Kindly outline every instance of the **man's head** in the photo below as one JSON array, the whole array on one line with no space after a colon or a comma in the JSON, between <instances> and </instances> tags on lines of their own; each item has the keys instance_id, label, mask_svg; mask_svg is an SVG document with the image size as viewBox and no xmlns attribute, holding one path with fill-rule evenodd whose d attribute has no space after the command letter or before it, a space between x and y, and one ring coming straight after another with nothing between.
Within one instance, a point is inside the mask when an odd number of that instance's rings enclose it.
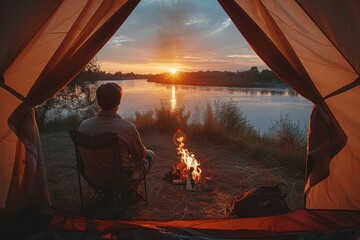
<instances>
[{"instance_id":1,"label":"man's head","mask_svg":"<svg viewBox=\"0 0 360 240\"><path fill-rule=\"evenodd\" d=\"M99 86L96 91L96 95L98 104L102 110L106 110L107 111L112 110L117 106L119 105L121 100L122 94L122 90L120 86L118 84L114 83L107 83Z\"/></svg>"}]
</instances>

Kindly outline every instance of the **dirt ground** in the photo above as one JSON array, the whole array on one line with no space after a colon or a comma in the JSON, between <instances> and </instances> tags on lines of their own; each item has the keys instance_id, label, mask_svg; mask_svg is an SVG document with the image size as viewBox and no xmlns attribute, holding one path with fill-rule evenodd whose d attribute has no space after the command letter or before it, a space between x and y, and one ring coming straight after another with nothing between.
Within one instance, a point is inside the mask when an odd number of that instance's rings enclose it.
<instances>
[{"instance_id":1,"label":"dirt ground","mask_svg":"<svg viewBox=\"0 0 360 240\"><path fill-rule=\"evenodd\" d=\"M203 177L211 177L210 188L206 191L199 189L193 193L164 181L163 176L170 171L172 165L179 161L175 146L172 140L172 136L165 136L159 135L142 137L145 146L157 153L157 158L147 178L148 186L148 198L149 202L125 207L121 209L120 217L116 216L116 204L105 204L101 199L89 210L85 213L81 213L78 181L76 171L72 168L76 162L73 144L67 132L44 134L42 138L49 187L54 211L74 215L84 215L88 217L107 219L112 218L147 220L195 219L218 218L225 218L229 217L227 210L233 198L257 186L270 186L277 185L287 194L286 201L292 210L303 208L303 178L294 173L290 173L286 168L265 168L234 147L223 145L213 145L187 140L185 147L195 155L196 159L200 161ZM91 190L84 181L86 202L90 200Z\"/></svg>"}]
</instances>

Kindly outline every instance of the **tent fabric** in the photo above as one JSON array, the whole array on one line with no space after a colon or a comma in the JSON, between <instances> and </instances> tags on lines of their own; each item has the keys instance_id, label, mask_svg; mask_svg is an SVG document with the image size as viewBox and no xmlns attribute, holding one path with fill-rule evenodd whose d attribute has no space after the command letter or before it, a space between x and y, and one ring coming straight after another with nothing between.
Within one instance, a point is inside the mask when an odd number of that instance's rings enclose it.
<instances>
[{"instance_id":1,"label":"tent fabric","mask_svg":"<svg viewBox=\"0 0 360 240\"><path fill-rule=\"evenodd\" d=\"M250 218L224 219L188 220L156 221L122 220L98 220L80 217L65 215L56 215L51 221L45 229L49 231L75 231L97 233L102 233L110 231L116 231L128 229L146 228L151 229L160 229L167 230L172 229L173 233L182 229L191 229L199 231L203 231L208 233L212 231L223 231L222 235L232 236L236 236L235 231L243 230L254 231L261 231L275 233L313 232L314 231L326 233L332 232L336 229L341 228L360 227L360 212L356 211L340 211L318 210L299 210L292 212L274 216Z\"/></svg>"},{"instance_id":2,"label":"tent fabric","mask_svg":"<svg viewBox=\"0 0 360 240\"><path fill-rule=\"evenodd\" d=\"M314 106L309 127L308 146L306 196L306 208L360 210L360 191L357 191L360 181L357 175L360 168L360 124L358 120L360 116L359 88L360 50L357 46L360 36L359 20L360 2L351 0L338 1L316 0L291 0L287 1L273 0L218 0L221 5L256 52L281 78L302 95L313 102ZM29 207L38 212L51 213L51 207L39 135L34 116L33 107L51 97L69 82L110 38L125 20L140 0L57 0L51 1L37 0L31 1L16 0L1 2L0 9L1 38L0 76L0 216L15 214Z\"/></svg>"},{"instance_id":3,"label":"tent fabric","mask_svg":"<svg viewBox=\"0 0 360 240\"><path fill-rule=\"evenodd\" d=\"M323 181L309 190L306 199L306 205L312 208L351 209L359 209L360 203L360 192L357 190L360 182L357 172L360 166L360 135L358 130L360 126L360 102L358 101L360 92L359 84L360 62L360 49L357 45L360 40L360 30L359 26L360 20L360 2L348 0L346 1L331 1L330 5L328 1L320 0L322 1L298 1L303 8L322 30L352 67L354 69L341 76L335 75L337 81L349 79L348 82L353 84L351 89L333 97L325 100L348 137L348 141L344 148L334 157L330 163L331 174ZM341 65L337 65L338 70L349 70ZM355 71L355 77L348 77L350 73L354 74Z\"/></svg>"},{"instance_id":4,"label":"tent fabric","mask_svg":"<svg viewBox=\"0 0 360 240\"><path fill-rule=\"evenodd\" d=\"M329 168L324 168L329 166L329 161L333 156L327 156L328 152L328 145L333 145L338 147L332 152L336 153L342 148L346 141L346 136L336 121L324 102L322 102L322 98L296 53L290 44L282 30L276 23L261 1L250 1L246 10L240 8L235 2L227 1L220 1L225 9L236 25L258 54L280 77L292 87L309 100L318 104L313 110L311 118L312 129L316 129L317 133L309 134L308 176L312 186L319 182L328 176L329 172ZM263 29L254 20L255 16L263 21ZM263 38L263 42L258 40ZM310 177L309 172L313 172ZM260 16L254 15L259 14Z\"/></svg>"},{"instance_id":5,"label":"tent fabric","mask_svg":"<svg viewBox=\"0 0 360 240\"><path fill-rule=\"evenodd\" d=\"M86 1L74 1L70 0L54 1L50 4L43 4L45 1L38 1L34 4L25 4L26 1L18 0L8 5L2 2L1 15L8 16L5 12L12 9L13 16L4 22L15 19L14 25L8 24L2 27L3 38L8 39L3 49L12 49L0 60L4 84L26 98L23 100L18 98L3 88L0 88L0 105L2 110L0 128L0 201L1 215L12 215L30 207L36 212L51 213L51 207L39 134L36 124L33 107L43 102L52 96L63 87L82 69L110 38L125 20L140 0ZM21 34L27 33L24 39L14 32L14 27L19 27ZM45 17L31 18L42 12L46 12ZM28 7L27 14L21 15L25 10L21 7ZM19 11L14 10L14 6L21 6Z\"/></svg>"},{"instance_id":6,"label":"tent fabric","mask_svg":"<svg viewBox=\"0 0 360 240\"><path fill-rule=\"evenodd\" d=\"M351 0L343 1L331 1L331 5L327 0L316 1L302 0L297 2L299 2L301 6L321 29L356 71L359 75L360 71L360 61L359 57L360 53L360 48L357 46L360 39L359 30L360 17L359 12L360 6L360 2Z\"/></svg>"},{"instance_id":7,"label":"tent fabric","mask_svg":"<svg viewBox=\"0 0 360 240\"><path fill-rule=\"evenodd\" d=\"M326 1L313 1L239 0L233 1L219 0L219 2L254 50L275 73L303 96L314 103L310 121L308 134L307 159L306 208L335 209L360 209L360 192L356 190L360 183L354 170L360 168L359 147L359 136L356 130L360 127L356 120L360 115L359 103L352 101L359 97L358 78L358 63L359 55L353 54L351 49L359 49L354 45L353 40L359 39L360 33L358 29L360 4L350 0L337 3Z\"/></svg>"},{"instance_id":8,"label":"tent fabric","mask_svg":"<svg viewBox=\"0 0 360 240\"><path fill-rule=\"evenodd\" d=\"M102 234L79 232L62 232L44 231L31 238L31 240L66 240L70 239L74 240L78 239L79 240L85 239L90 240L115 239L137 240L142 239L152 240L150 239L159 240L161 239L166 240L192 240L196 239L207 240L225 240L234 239L238 240L243 239L243 240L254 239L262 239L266 240L271 239L280 239L287 240L294 239L311 240L315 239L319 240L340 239L357 240L360 235L360 230L357 228L348 228L335 230L331 233L320 233L316 232L306 233L289 233L277 234L269 232L253 231L247 231L247 230L228 232L230 231L197 231L193 229L183 229L180 231L173 232L170 230L165 231L158 229L151 229L141 228L134 230L129 230L113 231Z\"/></svg>"},{"instance_id":9,"label":"tent fabric","mask_svg":"<svg viewBox=\"0 0 360 240\"><path fill-rule=\"evenodd\" d=\"M0 227L2 236L7 236L7 239L123 239L256 239L324 239L334 239L330 236L335 236L339 239L357 239L360 235L360 212L352 211L301 210L276 216L251 218L229 219L178 220L162 221L118 220L99 220L83 217L60 214L56 214L47 225L43 225L45 219L40 216L23 215L6 221L0 221ZM22 230L18 231L20 225Z\"/></svg>"},{"instance_id":10,"label":"tent fabric","mask_svg":"<svg viewBox=\"0 0 360 240\"><path fill-rule=\"evenodd\" d=\"M36 32L58 5L59 1L48 2L44 4L43 1L24 2L24 4L19 4L14 1L5 4L7 5L1 4L0 24L1 28L0 61L0 73L2 80L0 84L5 84L5 81L3 73L9 66L30 40ZM21 100L14 96L4 89L0 87L0 107L1 111L0 118L1 125L0 126L0 166L1 170L0 179L0 208L4 208L6 200L7 194L10 183L18 143L16 135L11 131L7 125L8 118L16 106L20 104ZM13 14L17 12L20 14ZM11 28L10 26L9 22L11 22Z\"/></svg>"}]
</instances>

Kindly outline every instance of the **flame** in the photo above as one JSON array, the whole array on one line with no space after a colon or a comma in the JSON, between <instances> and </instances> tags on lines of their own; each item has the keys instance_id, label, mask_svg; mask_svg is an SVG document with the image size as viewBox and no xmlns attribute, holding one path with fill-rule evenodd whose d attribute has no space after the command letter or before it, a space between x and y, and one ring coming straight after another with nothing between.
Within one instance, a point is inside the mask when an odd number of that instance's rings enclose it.
<instances>
[{"instance_id":1,"label":"flame","mask_svg":"<svg viewBox=\"0 0 360 240\"><path fill-rule=\"evenodd\" d=\"M194 154L193 154L187 150L184 146L185 135L182 133L180 129L176 132L177 137L176 135L175 139L178 144L177 151L181 158L181 162L185 164L187 172L191 171L191 167L193 169L191 173L194 180L200 180L201 178L201 169L199 168L200 164L196 159ZM185 173L181 175L185 175L185 179L187 174Z\"/></svg>"}]
</instances>

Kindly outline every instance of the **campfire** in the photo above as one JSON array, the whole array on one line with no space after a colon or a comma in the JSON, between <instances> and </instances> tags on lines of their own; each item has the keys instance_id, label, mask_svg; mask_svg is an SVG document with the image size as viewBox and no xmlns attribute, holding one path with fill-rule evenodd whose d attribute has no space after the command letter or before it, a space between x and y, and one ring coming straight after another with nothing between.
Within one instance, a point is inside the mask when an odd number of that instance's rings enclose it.
<instances>
[{"instance_id":1,"label":"campfire","mask_svg":"<svg viewBox=\"0 0 360 240\"><path fill-rule=\"evenodd\" d=\"M180 158L180 161L172 166L172 170L168 174L166 177L167 179L172 181L173 184L186 185L186 190L194 190L196 185L201 182L201 175L200 162L196 159L194 154L190 152L184 147L184 143L186 138L185 134L179 129L174 135L174 142L177 147L177 152Z\"/></svg>"}]
</instances>

